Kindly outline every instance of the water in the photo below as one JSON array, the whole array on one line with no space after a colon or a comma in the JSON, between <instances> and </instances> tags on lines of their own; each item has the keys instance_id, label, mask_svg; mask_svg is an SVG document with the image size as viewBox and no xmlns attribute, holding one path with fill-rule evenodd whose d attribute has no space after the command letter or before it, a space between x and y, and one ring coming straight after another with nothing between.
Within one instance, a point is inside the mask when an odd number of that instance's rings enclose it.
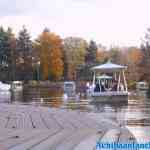
<instances>
[{"instance_id":1,"label":"water","mask_svg":"<svg viewBox=\"0 0 150 150\"><path fill-rule=\"evenodd\" d=\"M128 103L123 103L109 104L104 103L88 104L89 100L84 97L79 101L78 99L74 98L72 98L67 101L63 101L63 93L62 89L57 88L52 89L46 88L31 88L21 92L12 92L14 93L6 92L0 92L0 98L1 102L6 101L6 102L19 103L29 104L36 105L40 105L50 107L56 107L66 109L77 109L81 111L95 112L100 114L104 116L105 117L117 122L118 123L123 126L126 126L136 137L139 142L143 142L150 141L150 100L145 98L141 98L133 97L129 99Z\"/></svg>"}]
</instances>

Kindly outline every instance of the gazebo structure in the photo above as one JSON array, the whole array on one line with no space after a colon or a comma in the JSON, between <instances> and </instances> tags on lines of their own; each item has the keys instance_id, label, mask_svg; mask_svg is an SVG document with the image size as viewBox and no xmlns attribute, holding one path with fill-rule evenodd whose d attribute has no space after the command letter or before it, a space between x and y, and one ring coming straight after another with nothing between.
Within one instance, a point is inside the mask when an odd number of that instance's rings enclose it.
<instances>
[{"instance_id":1,"label":"gazebo structure","mask_svg":"<svg viewBox=\"0 0 150 150\"><path fill-rule=\"evenodd\" d=\"M127 84L125 76L125 71L127 68L127 66L117 65L119 64L114 64L109 61L107 63L100 65L96 66L90 69L93 71L94 75L93 76L93 85L92 96L94 101L102 101L106 102L109 101L111 102L116 101L127 101L128 99L128 91Z\"/></svg>"}]
</instances>

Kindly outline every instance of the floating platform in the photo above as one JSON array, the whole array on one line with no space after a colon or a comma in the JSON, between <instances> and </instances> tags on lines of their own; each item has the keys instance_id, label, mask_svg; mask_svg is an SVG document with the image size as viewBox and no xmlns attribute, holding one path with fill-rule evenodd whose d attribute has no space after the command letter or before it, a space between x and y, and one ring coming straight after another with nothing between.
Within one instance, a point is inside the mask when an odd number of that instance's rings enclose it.
<instances>
[{"instance_id":1,"label":"floating platform","mask_svg":"<svg viewBox=\"0 0 150 150\"><path fill-rule=\"evenodd\" d=\"M0 149L5 150L9 149L10 150L50 150L92 150L96 148L97 141L107 141L132 143L136 143L135 137L124 127L120 127L117 122L105 119L100 114L83 112L79 111L72 111L68 110L51 108L38 106L38 107L28 105L0 104Z\"/></svg>"},{"instance_id":2,"label":"floating platform","mask_svg":"<svg viewBox=\"0 0 150 150\"><path fill-rule=\"evenodd\" d=\"M92 96L92 101L95 102L115 102L113 103L120 102L128 102L128 92L122 92L119 91L115 92L93 92L91 96Z\"/></svg>"}]
</instances>

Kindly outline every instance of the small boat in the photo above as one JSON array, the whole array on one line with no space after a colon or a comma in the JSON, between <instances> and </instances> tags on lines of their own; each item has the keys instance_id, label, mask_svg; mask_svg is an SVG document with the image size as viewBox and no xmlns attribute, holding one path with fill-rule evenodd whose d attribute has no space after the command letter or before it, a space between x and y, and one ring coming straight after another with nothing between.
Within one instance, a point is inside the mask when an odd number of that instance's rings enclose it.
<instances>
[{"instance_id":1,"label":"small boat","mask_svg":"<svg viewBox=\"0 0 150 150\"><path fill-rule=\"evenodd\" d=\"M139 91L147 91L149 87L148 88L148 83L143 81L139 82L137 82L136 85L136 89Z\"/></svg>"},{"instance_id":2,"label":"small boat","mask_svg":"<svg viewBox=\"0 0 150 150\"><path fill-rule=\"evenodd\" d=\"M22 91L23 89L23 82L21 81L13 81L11 85L11 90L14 91Z\"/></svg>"},{"instance_id":3,"label":"small boat","mask_svg":"<svg viewBox=\"0 0 150 150\"><path fill-rule=\"evenodd\" d=\"M136 85L136 91L138 96L145 96L143 97L147 96L148 88L149 90L148 83L144 81L139 81L141 82L137 82Z\"/></svg>"},{"instance_id":4,"label":"small boat","mask_svg":"<svg viewBox=\"0 0 150 150\"><path fill-rule=\"evenodd\" d=\"M11 89L11 85L9 84L4 83L0 81L0 91L9 91Z\"/></svg>"},{"instance_id":5,"label":"small boat","mask_svg":"<svg viewBox=\"0 0 150 150\"><path fill-rule=\"evenodd\" d=\"M125 76L125 71L127 68L126 66L118 65L119 64L114 64L109 61L107 63L93 67L91 69L93 72L94 73L93 78L93 87L91 95L92 97L92 101L99 102L123 102L128 101L128 91L127 84Z\"/></svg>"},{"instance_id":6,"label":"small boat","mask_svg":"<svg viewBox=\"0 0 150 150\"><path fill-rule=\"evenodd\" d=\"M69 97L75 96L76 92L76 86L74 81L65 81L64 84L64 93L67 94L68 98Z\"/></svg>"}]
</instances>

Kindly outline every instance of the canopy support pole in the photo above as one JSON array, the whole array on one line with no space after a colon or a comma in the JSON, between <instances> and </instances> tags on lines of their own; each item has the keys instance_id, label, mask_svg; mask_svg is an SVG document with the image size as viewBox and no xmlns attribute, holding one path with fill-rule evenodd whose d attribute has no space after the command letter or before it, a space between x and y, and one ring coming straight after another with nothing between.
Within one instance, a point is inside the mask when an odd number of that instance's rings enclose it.
<instances>
[{"instance_id":1,"label":"canopy support pole","mask_svg":"<svg viewBox=\"0 0 150 150\"><path fill-rule=\"evenodd\" d=\"M127 93L128 90L127 86L127 82L125 76L124 69L123 71L123 77L125 86L125 90Z\"/></svg>"},{"instance_id":2,"label":"canopy support pole","mask_svg":"<svg viewBox=\"0 0 150 150\"><path fill-rule=\"evenodd\" d=\"M115 74L115 81L117 79L116 75L116 71Z\"/></svg>"},{"instance_id":3,"label":"canopy support pole","mask_svg":"<svg viewBox=\"0 0 150 150\"><path fill-rule=\"evenodd\" d=\"M119 76L117 88L117 91L119 91L120 83L120 73L119 71Z\"/></svg>"},{"instance_id":4,"label":"canopy support pole","mask_svg":"<svg viewBox=\"0 0 150 150\"><path fill-rule=\"evenodd\" d=\"M94 92L95 80L95 72L94 70L93 82L93 90Z\"/></svg>"}]
</instances>

